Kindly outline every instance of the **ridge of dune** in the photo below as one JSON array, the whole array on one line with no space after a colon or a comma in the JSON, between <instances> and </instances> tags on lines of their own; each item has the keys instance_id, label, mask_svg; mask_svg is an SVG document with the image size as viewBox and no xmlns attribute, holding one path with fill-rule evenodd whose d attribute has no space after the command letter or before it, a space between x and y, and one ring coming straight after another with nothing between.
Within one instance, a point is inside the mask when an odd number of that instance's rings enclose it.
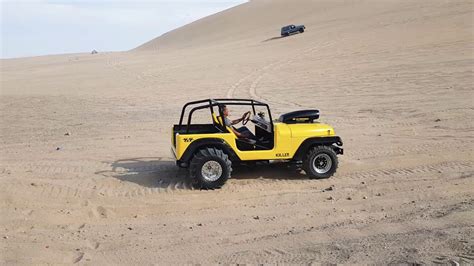
<instances>
[{"instance_id":1,"label":"ridge of dune","mask_svg":"<svg viewBox=\"0 0 474 266\"><path fill-rule=\"evenodd\" d=\"M314 41L317 33L323 34L318 38L327 38L334 30L334 35L340 32L348 32L352 29L356 33L364 33L356 31L372 30L373 28L386 29L394 32L387 32L388 41L381 38L380 42L394 41L405 34L410 33L406 40L413 41L413 35L422 30L427 31L423 34L434 34L435 38L441 37L447 29L437 18L435 13L430 13L428 9L445 7L449 10L456 6L467 6L469 2L457 1L450 4L439 2L432 3L407 1L349 1L345 0L335 1L322 1L300 0L291 1L277 0L273 1L259 0L253 0L196 21L162 35L139 46L131 51L155 51L159 49L181 49L188 48L242 45L279 37L280 27L290 24L305 24ZM434 21L433 25L423 25L423 23L415 23L421 19ZM466 29L465 34L470 34L468 25L464 25ZM401 34L401 36L390 36L388 33ZM442 31L435 33L436 28ZM411 28L407 25L417 25ZM447 19L445 16L438 19ZM469 14L469 9L465 10Z\"/></svg>"},{"instance_id":2,"label":"ridge of dune","mask_svg":"<svg viewBox=\"0 0 474 266\"><path fill-rule=\"evenodd\" d=\"M198 46L215 46L221 44L232 42L240 42L261 37L267 34L279 34L279 27L293 23L297 23L310 22L307 17L319 9L334 5L322 2L311 4L311 1L299 0L290 2L279 0L274 1L258 0L253 0L242 4L201 19L169 32L141 45L133 50L140 51L152 51L158 49L187 48Z\"/></svg>"}]
</instances>

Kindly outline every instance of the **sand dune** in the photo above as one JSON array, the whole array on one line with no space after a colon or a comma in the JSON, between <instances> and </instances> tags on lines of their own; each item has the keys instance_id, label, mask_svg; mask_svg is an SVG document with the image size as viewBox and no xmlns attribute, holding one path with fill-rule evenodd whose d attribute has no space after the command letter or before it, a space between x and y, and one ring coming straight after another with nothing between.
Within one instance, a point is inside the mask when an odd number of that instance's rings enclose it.
<instances>
[{"instance_id":1,"label":"sand dune","mask_svg":"<svg viewBox=\"0 0 474 266\"><path fill-rule=\"evenodd\" d=\"M252 263L454 263L472 264L474 259L473 162L473 91L474 33L472 1L275 1L255 0L203 19L168 33L127 52L90 54L75 54L1 60L0 135L1 263L167 264L193 262ZM191 188L184 171L176 168L169 151L169 126L177 121L180 108L186 101L209 97L248 97L269 102L274 116L290 110L316 108L321 109L321 120L330 123L344 140L345 151L336 176L325 180L309 180L304 174L279 164L255 169L244 168L236 170L225 187L217 191L198 191ZM279 39L279 28L286 23L305 24L308 32Z\"/></svg>"}]
</instances>

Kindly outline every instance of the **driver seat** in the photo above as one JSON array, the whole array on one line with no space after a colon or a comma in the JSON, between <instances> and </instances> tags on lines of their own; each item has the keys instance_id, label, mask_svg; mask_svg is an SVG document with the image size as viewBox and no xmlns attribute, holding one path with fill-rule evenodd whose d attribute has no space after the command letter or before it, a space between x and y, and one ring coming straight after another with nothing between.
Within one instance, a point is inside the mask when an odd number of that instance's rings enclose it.
<instances>
[{"instance_id":1,"label":"driver seat","mask_svg":"<svg viewBox=\"0 0 474 266\"><path fill-rule=\"evenodd\" d=\"M213 115L213 119L216 124L226 128L228 132L229 133L231 133L237 140L238 138L230 127L224 125L224 123L221 116L216 116L213 112L212 117Z\"/></svg>"},{"instance_id":2,"label":"driver seat","mask_svg":"<svg viewBox=\"0 0 474 266\"><path fill-rule=\"evenodd\" d=\"M244 151L268 149L268 148L258 145L256 140L250 139L244 139L238 138L236 134L234 132L229 126L225 126L228 132L229 133L233 135L236 141L237 148L240 150ZM221 116L217 116L213 113L213 118L216 123L217 124L223 126L224 124Z\"/></svg>"},{"instance_id":3,"label":"driver seat","mask_svg":"<svg viewBox=\"0 0 474 266\"><path fill-rule=\"evenodd\" d=\"M219 126L218 128L221 132L223 127L224 129L224 124L222 119L221 116L217 116L213 113L212 114L213 119L214 123L214 124ZM226 129L230 132L231 132L228 128Z\"/></svg>"}]
</instances>

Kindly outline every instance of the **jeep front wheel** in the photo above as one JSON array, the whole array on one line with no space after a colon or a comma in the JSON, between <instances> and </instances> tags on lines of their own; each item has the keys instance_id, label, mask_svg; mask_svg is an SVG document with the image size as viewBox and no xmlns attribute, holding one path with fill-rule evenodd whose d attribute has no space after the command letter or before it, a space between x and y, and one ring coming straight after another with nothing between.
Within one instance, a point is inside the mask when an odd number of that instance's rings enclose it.
<instances>
[{"instance_id":1,"label":"jeep front wheel","mask_svg":"<svg viewBox=\"0 0 474 266\"><path fill-rule=\"evenodd\" d=\"M194 180L195 184L198 188L209 189L214 189L221 188L225 183L230 176L232 170L231 166L231 162L226 154L222 150L214 148L204 148L199 150L198 150L191 160L189 169L190 177Z\"/></svg>"},{"instance_id":2,"label":"jeep front wheel","mask_svg":"<svg viewBox=\"0 0 474 266\"><path fill-rule=\"evenodd\" d=\"M303 168L307 175L311 178L319 179L324 178L328 178L333 175L336 171L338 164L337 156L334 150L329 146L317 146L309 150L303 161Z\"/></svg>"}]
</instances>

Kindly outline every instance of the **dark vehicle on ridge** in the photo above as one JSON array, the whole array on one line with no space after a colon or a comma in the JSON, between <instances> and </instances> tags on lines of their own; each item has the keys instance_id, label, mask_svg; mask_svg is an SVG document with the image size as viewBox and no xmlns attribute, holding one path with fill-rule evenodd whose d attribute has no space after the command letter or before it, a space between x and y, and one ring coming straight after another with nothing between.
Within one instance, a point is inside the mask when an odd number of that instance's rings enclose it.
<instances>
[{"instance_id":1,"label":"dark vehicle on ridge","mask_svg":"<svg viewBox=\"0 0 474 266\"><path fill-rule=\"evenodd\" d=\"M303 33L305 30L305 26L303 25L296 25L298 26L292 25L288 25L281 28L281 36L284 37L288 36L295 33Z\"/></svg>"}]
</instances>

